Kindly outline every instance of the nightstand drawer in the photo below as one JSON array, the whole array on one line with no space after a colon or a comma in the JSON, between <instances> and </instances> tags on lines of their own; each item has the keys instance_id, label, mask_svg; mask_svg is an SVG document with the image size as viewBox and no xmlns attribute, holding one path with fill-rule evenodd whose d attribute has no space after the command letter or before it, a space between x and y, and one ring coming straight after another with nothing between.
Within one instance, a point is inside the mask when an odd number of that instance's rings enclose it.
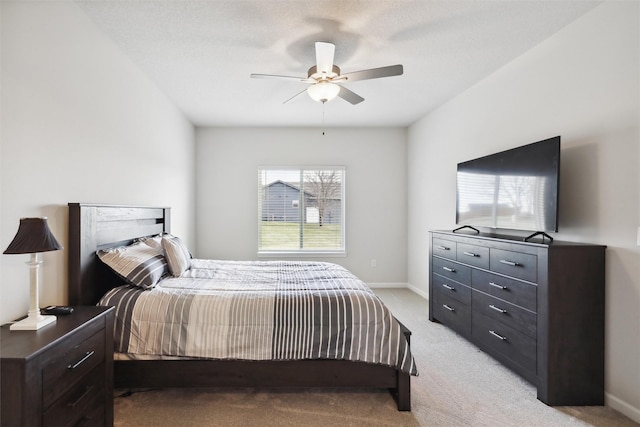
<instances>
[{"instance_id":1,"label":"nightstand drawer","mask_svg":"<svg viewBox=\"0 0 640 427\"><path fill-rule=\"evenodd\" d=\"M101 421L104 414L104 410L102 403L104 396L104 388L105 384L104 369L104 365L99 365L98 369L94 369L90 374L85 376L72 388L55 401L43 415L43 426L76 426L81 419L85 418L88 420ZM97 405L103 408L100 414L96 417L91 415Z\"/></svg>"},{"instance_id":2,"label":"nightstand drawer","mask_svg":"<svg viewBox=\"0 0 640 427\"><path fill-rule=\"evenodd\" d=\"M43 408L46 408L55 401L64 393L71 388L88 373L104 361L104 348L105 336L104 328L87 338L84 328L81 332L74 335L64 347L65 352L57 357L43 368Z\"/></svg>"}]
</instances>

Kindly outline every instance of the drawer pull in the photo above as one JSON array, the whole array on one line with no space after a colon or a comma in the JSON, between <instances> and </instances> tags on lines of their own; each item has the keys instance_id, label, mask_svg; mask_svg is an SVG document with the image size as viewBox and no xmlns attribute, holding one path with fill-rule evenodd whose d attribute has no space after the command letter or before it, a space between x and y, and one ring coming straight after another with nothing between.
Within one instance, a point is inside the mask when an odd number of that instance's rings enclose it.
<instances>
[{"instance_id":1,"label":"drawer pull","mask_svg":"<svg viewBox=\"0 0 640 427\"><path fill-rule=\"evenodd\" d=\"M450 286L446 284L442 284L442 287L451 291L455 291L455 288Z\"/></svg>"},{"instance_id":2,"label":"drawer pull","mask_svg":"<svg viewBox=\"0 0 640 427\"><path fill-rule=\"evenodd\" d=\"M480 257L480 255L475 253L469 252L465 252L467 251L463 252L463 254L471 257Z\"/></svg>"},{"instance_id":3,"label":"drawer pull","mask_svg":"<svg viewBox=\"0 0 640 427\"><path fill-rule=\"evenodd\" d=\"M448 272L454 273L456 270L449 267L442 267L443 269L444 270Z\"/></svg>"},{"instance_id":4,"label":"drawer pull","mask_svg":"<svg viewBox=\"0 0 640 427\"><path fill-rule=\"evenodd\" d=\"M496 288L504 290L507 290L507 287L502 285L497 284L493 282L489 282L489 285Z\"/></svg>"},{"instance_id":5,"label":"drawer pull","mask_svg":"<svg viewBox=\"0 0 640 427\"><path fill-rule=\"evenodd\" d=\"M521 266L521 264L520 263L506 260L501 260L498 262L511 266Z\"/></svg>"},{"instance_id":6,"label":"drawer pull","mask_svg":"<svg viewBox=\"0 0 640 427\"><path fill-rule=\"evenodd\" d=\"M446 309L452 312L455 312L455 309L446 304L441 305Z\"/></svg>"},{"instance_id":7,"label":"drawer pull","mask_svg":"<svg viewBox=\"0 0 640 427\"><path fill-rule=\"evenodd\" d=\"M450 250L450 248L444 246L438 245L437 244L436 248L442 250Z\"/></svg>"},{"instance_id":8,"label":"drawer pull","mask_svg":"<svg viewBox=\"0 0 640 427\"><path fill-rule=\"evenodd\" d=\"M492 304L490 304L489 307L490 308L494 310L504 314L507 313L507 310L502 309Z\"/></svg>"},{"instance_id":9,"label":"drawer pull","mask_svg":"<svg viewBox=\"0 0 640 427\"><path fill-rule=\"evenodd\" d=\"M82 394L73 402L66 404L70 407L73 408L78 404L93 390L94 386L92 384L91 386L87 386Z\"/></svg>"},{"instance_id":10,"label":"drawer pull","mask_svg":"<svg viewBox=\"0 0 640 427\"><path fill-rule=\"evenodd\" d=\"M489 333L499 339L504 341L504 340L508 339L507 338L499 334L492 330L489 330Z\"/></svg>"},{"instance_id":11,"label":"drawer pull","mask_svg":"<svg viewBox=\"0 0 640 427\"><path fill-rule=\"evenodd\" d=\"M80 360L73 364L68 365L68 369L72 370L78 367L79 366L92 356L95 352L96 351L89 351L91 352L86 352L86 354Z\"/></svg>"}]
</instances>

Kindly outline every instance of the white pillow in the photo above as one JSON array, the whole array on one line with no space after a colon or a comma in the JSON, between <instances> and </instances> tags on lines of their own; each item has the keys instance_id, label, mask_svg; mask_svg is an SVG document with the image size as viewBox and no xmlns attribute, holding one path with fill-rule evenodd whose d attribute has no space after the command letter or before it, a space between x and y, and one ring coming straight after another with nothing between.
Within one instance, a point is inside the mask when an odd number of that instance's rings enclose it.
<instances>
[{"instance_id":1,"label":"white pillow","mask_svg":"<svg viewBox=\"0 0 640 427\"><path fill-rule=\"evenodd\" d=\"M155 235L157 236L145 237L136 240L136 242L141 242L157 250L159 253L164 254L163 248L162 247L161 240L162 236L160 235Z\"/></svg>"},{"instance_id":2,"label":"white pillow","mask_svg":"<svg viewBox=\"0 0 640 427\"><path fill-rule=\"evenodd\" d=\"M188 249L182 241L177 237L166 233L162 238L162 246L164 250L166 259L171 273L174 277L179 277L191 267L191 255Z\"/></svg>"}]
</instances>

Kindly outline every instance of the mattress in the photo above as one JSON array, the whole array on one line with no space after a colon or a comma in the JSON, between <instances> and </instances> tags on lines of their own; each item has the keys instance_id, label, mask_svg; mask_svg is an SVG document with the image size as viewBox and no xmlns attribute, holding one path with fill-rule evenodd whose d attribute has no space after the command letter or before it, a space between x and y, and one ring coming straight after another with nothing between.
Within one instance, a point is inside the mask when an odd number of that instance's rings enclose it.
<instances>
[{"instance_id":1,"label":"mattress","mask_svg":"<svg viewBox=\"0 0 640 427\"><path fill-rule=\"evenodd\" d=\"M336 264L323 262L267 261L232 261L193 259L189 270L180 277L163 279L153 289L145 290L129 285L114 288L104 295L98 304L117 307L114 337L115 351L137 359L160 357L186 357L243 360L284 360L329 359L357 361L391 366L417 376L417 369L399 323L367 285L346 269Z\"/></svg>"}]
</instances>

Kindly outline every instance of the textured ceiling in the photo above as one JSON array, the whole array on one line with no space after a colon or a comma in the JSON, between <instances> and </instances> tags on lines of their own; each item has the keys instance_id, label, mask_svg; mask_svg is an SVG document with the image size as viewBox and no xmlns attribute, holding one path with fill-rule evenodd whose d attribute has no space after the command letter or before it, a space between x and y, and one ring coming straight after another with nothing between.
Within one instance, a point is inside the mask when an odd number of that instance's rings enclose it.
<instances>
[{"instance_id":1,"label":"textured ceiling","mask_svg":"<svg viewBox=\"0 0 640 427\"><path fill-rule=\"evenodd\" d=\"M601 2L573 0L528 1L522 0L483 1L433 0L378 0L272 1L268 0L198 1L181 0L165 1L90 0L76 2L96 24L179 108L196 126L321 126L323 118L327 126L407 126L541 42ZM339 98L322 105L304 94L286 105L282 102L307 87L304 83L249 78L250 73L258 73L306 76L307 69L315 63L314 44L318 40L336 44L335 63L345 72L396 64L404 64L403 76L347 83L348 88L365 98L364 102L354 106Z\"/></svg>"}]
</instances>

